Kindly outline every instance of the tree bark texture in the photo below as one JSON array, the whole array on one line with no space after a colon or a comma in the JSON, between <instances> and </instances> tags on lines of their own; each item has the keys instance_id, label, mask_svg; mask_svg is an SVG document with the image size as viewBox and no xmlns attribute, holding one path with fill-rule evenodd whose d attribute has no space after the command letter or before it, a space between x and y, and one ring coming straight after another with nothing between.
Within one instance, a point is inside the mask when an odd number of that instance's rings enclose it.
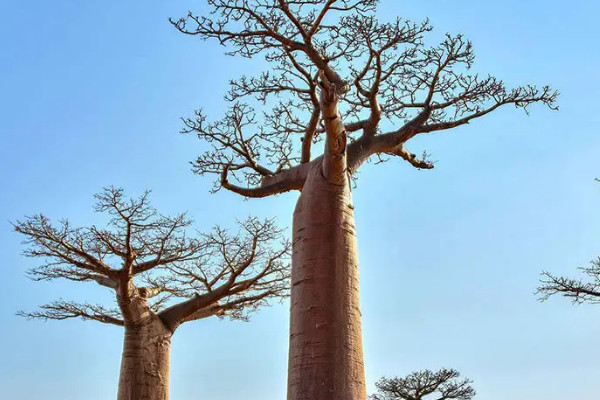
<instances>
[{"instance_id":1,"label":"tree bark texture","mask_svg":"<svg viewBox=\"0 0 600 400\"><path fill-rule=\"evenodd\" d=\"M169 370L169 358L172 332L168 330L157 316L153 316L150 319L131 326L126 326L117 400L168 400Z\"/></svg>"},{"instance_id":2,"label":"tree bark texture","mask_svg":"<svg viewBox=\"0 0 600 400\"><path fill-rule=\"evenodd\" d=\"M322 164L318 162L310 171L294 211L290 339L288 385L288 400L366 400L359 301L358 257L352 204L348 179L341 185L332 184L324 178Z\"/></svg>"}]
</instances>

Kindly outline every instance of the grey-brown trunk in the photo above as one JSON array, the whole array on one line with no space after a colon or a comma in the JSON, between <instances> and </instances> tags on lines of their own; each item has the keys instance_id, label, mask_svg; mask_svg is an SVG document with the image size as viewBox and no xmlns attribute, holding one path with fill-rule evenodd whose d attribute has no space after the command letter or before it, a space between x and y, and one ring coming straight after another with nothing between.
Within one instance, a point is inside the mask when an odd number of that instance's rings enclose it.
<instances>
[{"instance_id":1,"label":"grey-brown trunk","mask_svg":"<svg viewBox=\"0 0 600 400\"><path fill-rule=\"evenodd\" d=\"M288 400L366 400L359 301L358 257L356 243L353 208L348 184L340 186L328 184L323 177L320 166L316 166L309 174L294 212L290 339L288 382Z\"/></svg>"},{"instance_id":2,"label":"grey-brown trunk","mask_svg":"<svg viewBox=\"0 0 600 400\"><path fill-rule=\"evenodd\" d=\"M172 333L164 326L158 317L154 316L150 321L145 321L136 326L126 326L118 393L117 400L168 400L169 370L169 364L170 346Z\"/></svg>"}]
</instances>

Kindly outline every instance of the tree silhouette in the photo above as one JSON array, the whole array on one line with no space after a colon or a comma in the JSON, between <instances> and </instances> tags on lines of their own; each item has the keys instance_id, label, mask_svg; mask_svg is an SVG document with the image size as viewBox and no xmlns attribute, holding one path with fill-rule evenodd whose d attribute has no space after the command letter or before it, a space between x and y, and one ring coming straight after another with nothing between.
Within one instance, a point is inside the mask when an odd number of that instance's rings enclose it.
<instances>
[{"instance_id":1,"label":"tree silhouette","mask_svg":"<svg viewBox=\"0 0 600 400\"><path fill-rule=\"evenodd\" d=\"M432 169L434 164L425 157L418 157L407 149L410 141L418 135L449 130L469 123L507 104L526 111L531 104L540 103L554 109L557 93L548 87L525 86L509 89L498 78L470 73L474 58L472 44L461 35L447 35L441 43L432 47L425 44L424 37L432 28L428 21L416 22L399 19L381 23L375 15L378 0L207 0L206 14L201 15L190 12L187 17L170 21L181 33L217 41L226 47L228 54L238 58L259 58L268 61L268 70L255 77L244 76L233 81L225 98L233 103L222 119L210 122L200 109L194 117L185 119L183 131L196 134L209 148L194 163L195 173L216 175L215 190L223 188L246 197L259 198L294 190L301 192L294 214L288 400L365 400L365 391L358 286L358 269L353 210L350 193L350 180L363 163L371 158L380 163L396 157L419 169Z\"/></svg>"},{"instance_id":2,"label":"tree silhouette","mask_svg":"<svg viewBox=\"0 0 600 400\"><path fill-rule=\"evenodd\" d=\"M405 377L381 378L376 384L379 393L371 396L371 400L470 400L477 394L471 385L472 381L468 379L459 380L460 373L453 369L442 369L435 372L428 370L424 370L411 373Z\"/></svg>"},{"instance_id":3,"label":"tree silhouette","mask_svg":"<svg viewBox=\"0 0 600 400\"><path fill-rule=\"evenodd\" d=\"M74 227L65 219L54 225L45 215L36 215L14 223L14 229L26 237L25 256L43 259L43 264L29 271L29 276L36 281L63 279L79 282L94 282L113 291L116 302L115 307L70 301L60 299L42 306L38 311L17 313L24 317L57 320L77 318L124 326L125 334L118 395L118 400L164 400L168 398L169 355L171 338L178 326L184 323L213 316L247 319L249 314L272 299L282 298L288 294L289 269L286 260L290 245L281 239L281 233L271 220L261 221L253 217L239 223L240 233L232 235L226 230L217 227L209 233L191 237L187 234L192 221L183 214L171 217L160 214L148 204L148 191L136 199L125 199L122 189L109 188L96 195L96 211L110 215L107 227Z\"/></svg>"},{"instance_id":4,"label":"tree silhouette","mask_svg":"<svg viewBox=\"0 0 600 400\"><path fill-rule=\"evenodd\" d=\"M593 304L600 303L600 257L591 262L590 267L580 267L579 270L589 277L589 282L581 280L556 276L548 272L542 272L541 284L538 288L537 293L541 301L544 301L553 295L558 294L571 299L573 303L581 304L585 302Z\"/></svg>"}]
</instances>

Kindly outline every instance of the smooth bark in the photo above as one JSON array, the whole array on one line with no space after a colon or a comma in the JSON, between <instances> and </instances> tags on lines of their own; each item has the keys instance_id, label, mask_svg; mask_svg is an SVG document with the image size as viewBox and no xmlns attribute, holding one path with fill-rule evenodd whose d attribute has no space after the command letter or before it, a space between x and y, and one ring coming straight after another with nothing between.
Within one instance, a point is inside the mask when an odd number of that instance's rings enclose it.
<instances>
[{"instance_id":1,"label":"smooth bark","mask_svg":"<svg viewBox=\"0 0 600 400\"><path fill-rule=\"evenodd\" d=\"M168 400L169 370L169 357L172 333L157 316L153 315L151 319L140 324L126 327L117 400Z\"/></svg>"},{"instance_id":2,"label":"smooth bark","mask_svg":"<svg viewBox=\"0 0 600 400\"><path fill-rule=\"evenodd\" d=\"M322 165L317 162L310 171L294 212L293 227L291 310L288 386L288 400L362 400L366 399L359 302L358 260L353 211L349 185L347 180L341 185L331 184L323 175Z\"/></svg>"}]
</instances>

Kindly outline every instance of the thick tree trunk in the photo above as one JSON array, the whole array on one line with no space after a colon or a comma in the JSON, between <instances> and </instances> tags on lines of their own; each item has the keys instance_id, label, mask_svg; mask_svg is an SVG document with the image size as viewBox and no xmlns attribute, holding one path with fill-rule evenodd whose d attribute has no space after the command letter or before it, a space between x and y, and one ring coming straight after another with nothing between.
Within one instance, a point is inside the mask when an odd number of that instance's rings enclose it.
<instances>
[{"instance_id":1,"label":"thick tree trunk","mask_svg":"<svg viewBox=\"0 0 600 400\"><path fill-rule=\"evenodd\" d=\"M366 400L359 302L358 258L351 196L348 182L342 185L331 184L323 177L321 164L317 163L308 176L294 212L290 339L288 382L288 400Z\"/></svg>"},{"instance_id":2,"label":"thick tree trunk","mask_svg":"<svg viewBox=\"0 0 600 400\"><path fill-rule=\"evenodd\" d=\"M118 393L117 400L168 400L169 366L170 347L172 332L168 330L157 316L152 316L132 326L126 326Z\"/></svg>"}]
</instances>

